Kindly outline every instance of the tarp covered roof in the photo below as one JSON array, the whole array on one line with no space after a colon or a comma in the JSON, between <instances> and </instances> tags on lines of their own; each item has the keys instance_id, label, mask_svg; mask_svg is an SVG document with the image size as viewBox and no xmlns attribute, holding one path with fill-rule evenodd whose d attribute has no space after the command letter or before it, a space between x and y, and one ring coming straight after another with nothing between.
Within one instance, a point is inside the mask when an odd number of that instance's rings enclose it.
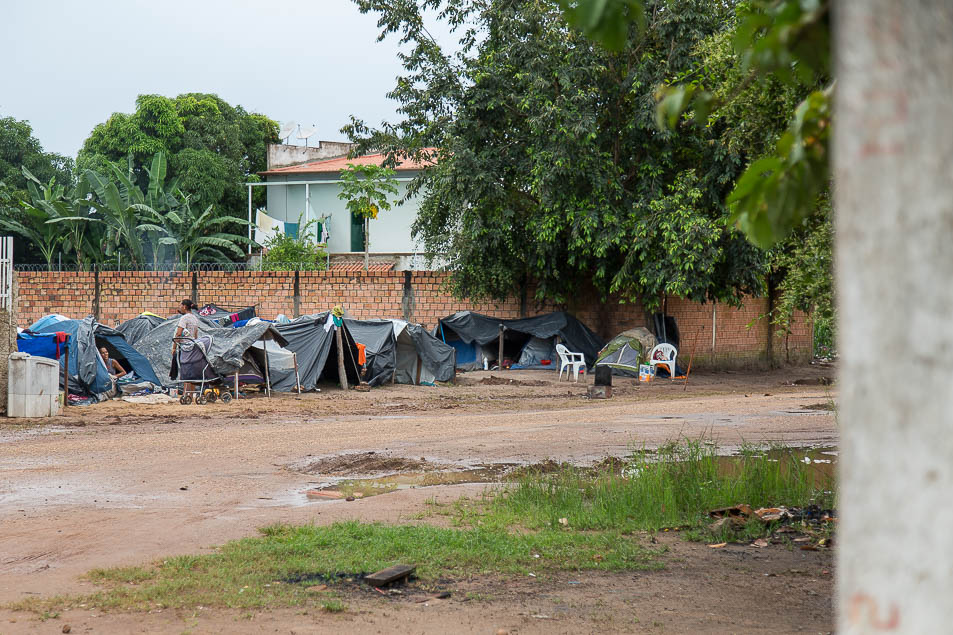
<instances>
[{"instance_id":1,"label":"tarp covered roof","mask_svg":"<svg viewBox=\"0 0 953 635\"><path fill-rule=\"evenodd\" d=\"M166 319L154 314L148 313L144 313L136 317L122 323L115 329L123 334L127 342L133 346L143 337L165 321Z\"/></svg>"},{"instance_id":2,"label":"tarp covered roof","mask_svg":"<svg viewBox=\"0 0 953 635\"><path fill-rule=\"evenodd\" d=\"M200 319L199 324L199 335L211 335L212 343L207 358L213 370L220 375L229 375L239 370L244 364L245 353L255 342L264 339L274 339L281 346L287 346L287 341L269 322L260 322L240 328L217 328ZM136 347L151 363L163 385L167 386L174 385L169 376L171 366L173 338L179 318L172 318L162 323L138 341Z\"/></svg>"},{"instance_id":3,"label":"tarp covered roof","mask_svg":"<svg viewBox=\"0 0 953 635\"><path fill-rule=\"evenodd\" d=\"M603 340L573 316L565 312L555 312L533 317L517 319L503 319L468 311L460 311L451 316L440 319L435 336L440 336L439 329L449 329L465 342L486 345L499 339L501 323L509 331L545 339L559 336L562 342L570 351L583 353L588 366L593 365L603 344Z\"/></svg>"}]
</instances>

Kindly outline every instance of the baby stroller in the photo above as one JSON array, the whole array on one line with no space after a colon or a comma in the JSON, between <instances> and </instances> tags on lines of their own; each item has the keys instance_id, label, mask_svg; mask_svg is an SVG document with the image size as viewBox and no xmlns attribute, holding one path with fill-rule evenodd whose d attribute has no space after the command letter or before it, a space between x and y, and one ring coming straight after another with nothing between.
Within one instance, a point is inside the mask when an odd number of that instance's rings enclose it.
<instances>
[{"instance_id":1,"label":"baby stroller","mask_svg":"<svg viewBox=\"0 0 953 635\"><path fill-rule=\"evenodd\" d=\"M194 402L200 405L214 402L220 398L224 404L230 402L234 396L225 386L225 382L212 368L207 358L212 342L211 337L206 335L198 338L183 336L172 338L177 345L177 359L178 377L175 381L176 386L181 386L182 393L179 402L184 405L188 405ZM186 384L192 384L198 387L191 390L186 390Z\"/></svg>"}]
</instances>

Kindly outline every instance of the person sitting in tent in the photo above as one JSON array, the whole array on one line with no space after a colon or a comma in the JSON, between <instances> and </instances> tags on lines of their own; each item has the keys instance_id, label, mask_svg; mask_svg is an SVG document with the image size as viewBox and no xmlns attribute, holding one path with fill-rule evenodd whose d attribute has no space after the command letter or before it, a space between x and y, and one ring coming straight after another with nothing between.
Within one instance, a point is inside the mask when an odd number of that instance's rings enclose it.
<instances>
[{"instance_id":1,"label":"person sitting in tent","mask_svg":"<svg viewBox=\"0 0 953 635\"><path fill-rule=\"evenodd\" d=\"M181 301L176 311L182 316L179 320L174 334L174 338L187 337L194 339L198 338L199 321L198 317L192 312L196 309L196 305L192 300L187 298ZM173 338L172 355L175 361L178 346L178 342ZM186 392L192 392L196 389L193 383L186 383L184 387ZM183 346L183 350L193 348Z\"/></svg>"},{"instance_id":2,"label":"person sitting in tent","mask_svg":"<svg viewBox=\"0 0 953 635\"><path fill-rule=\"evenodd\" d=\"M120 363L116 360L109 357L109 353L107 347L101 347L99 350L101 357L109 373L112 380L114 381L126 375L127 373Z\"/></svg>"}]
</instances>

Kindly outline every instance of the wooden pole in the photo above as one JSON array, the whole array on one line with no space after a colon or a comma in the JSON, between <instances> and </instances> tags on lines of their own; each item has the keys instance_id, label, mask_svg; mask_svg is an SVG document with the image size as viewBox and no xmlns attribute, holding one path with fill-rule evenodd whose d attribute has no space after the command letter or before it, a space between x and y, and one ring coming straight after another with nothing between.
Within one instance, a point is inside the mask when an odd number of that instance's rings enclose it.
<instances>
[{"instance_id":1,"label":"wooden pole","mask_svg":"<svg viewBox=\"0 0 953 635\"><path fill-rule=\"evenodd\" d=\"M498 366L500 371L504 370L503 364L504 346L504 336L505 326L501 323L499 327L500 329L498 351Z\"/></svg>"},{"instance_id":2,"label":"wooden pole","mask_svg":"<svg viewBox=\"0 0 953 635\"><path fill-rule=\"evenodd\" d=\"M293 358L295 371L296 385L297 394L300 396L301 392L300 380L299 375L299 371L296 353L293 353Z\"/></svg>"},{"instance_id":3,"label":"wooden pole","mask_svg":"<svg viewBox=\"0 0 953 635\"><path fill-rule=\"evenodd\" d=\"M64 382L64 408L68 407L68 399L69 395L68 388L69 388L68 383L69 377L68 373L69 359L69 344L68 340L65 349L65 356L63 376Z\"/></svg>"},{"instance_id":4,"label":"wooden pole","mask_svg":"<svg viewBox=\"0 0 953 635\"><path fill-rule=\"evenodd\" d=\"M342 335L343 323L342 326L335 329L336 334L335 336L338 354L338 367L339 379L342 390L348 390L348 386L347 381L344 362L344 351Z\"/></svg>"},{"instance_id":5,"label":"wooden pole","mask_svg":"<svg viewBox=\"0 0 953 635\"><path fill-rule=\"evenodd\" d=\"M422 358L418 355L417 357L415 379L415 385L420 385L420 380L422 365Z\"/></svg>"}]
</instances>

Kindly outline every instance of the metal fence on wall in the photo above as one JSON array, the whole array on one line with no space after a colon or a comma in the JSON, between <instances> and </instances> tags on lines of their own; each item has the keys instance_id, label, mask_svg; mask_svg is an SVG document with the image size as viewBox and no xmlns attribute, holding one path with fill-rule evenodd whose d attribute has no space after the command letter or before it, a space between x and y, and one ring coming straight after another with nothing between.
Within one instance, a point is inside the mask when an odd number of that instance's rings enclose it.
<instances>
[{"instance_id":1,"label":"metal fence on wall","mask_svg":"<svg viewBox=\"0 0 953 635\"><path fill-rule=\"evenodd\" d=\"M132 265L124 263L122 265L112 264L80 265L73 263L48 265L44 263L37 264L16 264L14 269L19 272L84 272L93 273L97 271L102 272L188 272L221 271L229 272L238 271L262 271L261 265L255 263L193 263L186 265L179 263L152 263L137 265ZM270 263L266 270L271 271L317 271L326 269L325 262L319 265L309 266L298 263Z\"/></svg>"},{"instance_id":2,"label":"metal fence on wall","mask_svg":"<svg viewBox=\"0 0 953 635\"><path fill-rule=\"evenodd\" d=\"M0 237L0 308L8 312L12 312L13 308L13 237Z\"/></svg>"}]
</instances>

